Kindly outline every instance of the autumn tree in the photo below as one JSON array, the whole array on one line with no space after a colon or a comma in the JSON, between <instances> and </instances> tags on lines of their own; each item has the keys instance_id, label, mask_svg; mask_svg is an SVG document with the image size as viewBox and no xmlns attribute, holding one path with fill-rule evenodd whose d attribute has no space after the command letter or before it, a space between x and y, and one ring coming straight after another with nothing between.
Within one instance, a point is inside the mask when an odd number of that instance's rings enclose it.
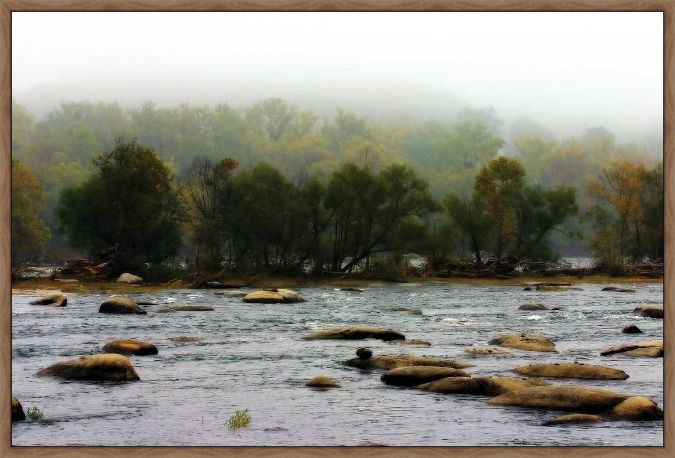
<instances>
[{"instance_id":1,"label":"autumn tree","mask_svg":"<svg viewBox=\"0 0 675 458\"><path fill-rule=\"evenodd\" d=\"M36 176L16 160L12 160L11 167L11 255L12 272L16 270L25 262L39 256L50 236L49 230L42 221L41 213L45 200L40 184Z\"/></svg>"}]
</instances>

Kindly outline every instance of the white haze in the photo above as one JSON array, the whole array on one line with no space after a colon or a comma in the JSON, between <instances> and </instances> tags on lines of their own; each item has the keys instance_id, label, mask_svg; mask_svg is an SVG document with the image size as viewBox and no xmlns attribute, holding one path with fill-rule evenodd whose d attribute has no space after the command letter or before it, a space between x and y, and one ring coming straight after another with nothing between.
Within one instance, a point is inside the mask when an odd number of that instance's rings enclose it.
<instances>
[{"instance_id":1,"label":"white haze","mask_svg":"<svg viewBox=\"0 0 675 458\"><path fill-rule=\"evenodd\" d=\"M523 115L557 132L571 132L602 124L620 137L660 132L663 102L663 13L212 13L12 13L12 81L15 99L40 116L63 100L118 101L125 105L137 105L149 99L163 105L185 102L212 105L223 102L236 106L270 96L281 96L303 107L330 115L338 105L369 116L445 121L463 105L495 107L500 117L511 120Z\"/></svg>"}]
</instances>

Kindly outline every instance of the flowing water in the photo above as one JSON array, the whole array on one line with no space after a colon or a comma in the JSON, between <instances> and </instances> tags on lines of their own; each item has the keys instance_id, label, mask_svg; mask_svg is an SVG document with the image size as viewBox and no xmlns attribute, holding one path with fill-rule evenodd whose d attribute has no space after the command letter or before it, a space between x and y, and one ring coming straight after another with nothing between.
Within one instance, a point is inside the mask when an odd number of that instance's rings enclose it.
<instances>
[{"instance_id":1,"label":"flowing water","mask_svg":"<svg viewBox=\"0 0 675 458\"><path fill-rule=\"evenodd\" d=\"M345 366L341 362L354 356L357 347L367 345L376 354L407 354L439 356L465 360L476 365L466 370L472 374L509 374L511 368L535 362L572 361L610 365L626 371L631 377L623 381L561 381L557 383L595 386L649 397L663 407L663 358L600 357L598 349L611 344L663 338L662 320L638 317L631 311L641 303L663 303L662 284L635 284L636 293L600 292L601 285L576 285L584 289L559 292L526 292L517 286L492 286L392 284L367 286L362 293L345 292L329 286L296 289L308 302L293 304L244 304L240 298L225 298L207 290L178 290L128 296L137 300L154 300L161 304L210 304L215 311L155 313L157 306L144 306L148 315L110 315L96 313L106 294L70 295L67 308L28 305L30 296L12 297L12 391L26 409L37 405L46 414L43 421L13 423L12 445L98 445L311 446L402 445L449 446L512 445L663 446L663 422L613 422L583 425L541 426L542 422L560 413L522 408L489 406L484 396L446 395L384 385L380 380L381 371L367 372ZM130 357L142 381L129 383L66 382L34 375L39 369L84 354L97 353L108 339L131 338L153 342L159 348L159 355ZM496 335L515 332L532 332L554 338L559 354L515 351L511 355L472 357L463 353L468 346L485 344ZM303 340L302 336L310 331L338 325L384 326L403 332L407 339L426 339L433 344L425 347L377 341ZM303 383L316 374L332 376L343 388L322 391L305 387ZM226 423L231 414L247 408L253 419L249 427L228 431ZM518 305L536 302L565 308L559 311L519 311ZM622 335L621 327L634 322L645 332L640 335ZM179 344L167 339L176 336L200 337L198 342ZM421 309L422 315L382 309L397 306Z\"/></svg>"}]
</instances>

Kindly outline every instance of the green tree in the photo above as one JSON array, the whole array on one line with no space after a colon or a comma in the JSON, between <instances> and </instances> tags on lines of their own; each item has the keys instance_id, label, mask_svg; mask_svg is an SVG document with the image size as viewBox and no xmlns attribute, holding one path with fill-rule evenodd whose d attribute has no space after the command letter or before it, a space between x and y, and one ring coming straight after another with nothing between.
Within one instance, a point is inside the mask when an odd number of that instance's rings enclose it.
<instances>
[{"instance_id":1,"label":"green tree","mask_svg":"<svg viewBox=\"0 0 675 458\"><path fill-rule=\"evenodd\" d=\"M127 141L118 140L113 150L103 153L94 161L98 171L79 187L64 189L57 208L57 216L60 229L74 247L86 249L93 257L105 252L112 254L114 270L138 269L146 262L161 262L174 256L181 242L180 223L182 219L182 210L171 172L152 149L138 144L135 140Z\"/></svg>"},{"instance_id":2,"label":"green tree","mask_svg":"<svg viewBox=\"0 0 675 458\"><path fill-rule=\"evenodd\" d=\"M476 265L480 266L482 263L481 253L484 249L490 234L490 229L494 224L494 218L488 211L485 203L478 193L475 191L470 199L462 198L457 195L451 194L446 197L444 204L451 219L469 241Z\"/></svg>"},{"instance_id":3,"label":"green tree","mask_svg":"<svg viewBox=\"0 0 675 458\"><path fill-rule=\"evenodd\" d=\"M40 184L36 176L16 160L12 160L11 167L11 253L12 272L18 269L22 263L35 258L41 254L42 250L50 236L49 230L41 220L41 213L45 200Z\"/></svg>"}]
</instances>

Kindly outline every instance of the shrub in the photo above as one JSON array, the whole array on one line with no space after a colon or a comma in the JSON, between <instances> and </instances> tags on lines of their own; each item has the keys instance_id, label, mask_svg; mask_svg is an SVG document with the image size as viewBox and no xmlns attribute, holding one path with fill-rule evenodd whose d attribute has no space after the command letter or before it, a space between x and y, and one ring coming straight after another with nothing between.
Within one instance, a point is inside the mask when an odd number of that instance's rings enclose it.
<instances>
[{"instance_id":1,"label":"shrub","mask_svg":"<svg viewBox=\"0 0 675 458\"><path fill-rule=\"evenodd\" d=\"M248 412L248 409L242 410L237 411L228 419L227 424L229 430L232 431L242 427L245 427L249 425L251 421L251 416Z\"/></svg>"}]
</instances>

